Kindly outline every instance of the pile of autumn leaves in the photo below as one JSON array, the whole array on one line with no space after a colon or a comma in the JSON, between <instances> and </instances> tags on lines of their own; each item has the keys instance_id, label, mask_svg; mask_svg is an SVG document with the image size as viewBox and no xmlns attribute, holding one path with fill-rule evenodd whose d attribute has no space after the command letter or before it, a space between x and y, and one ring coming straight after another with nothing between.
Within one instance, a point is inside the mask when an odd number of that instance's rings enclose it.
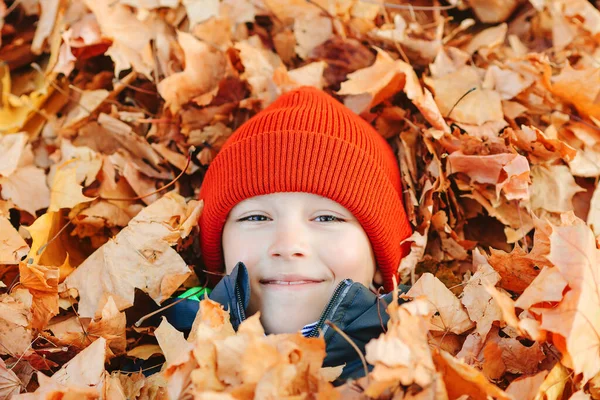
<instances>
[{"instance_id":1,"label":"pile of autumn leaves","mask_svg":"<svg viewBox=\"0 0 600 400\"><path fill-rule=\"evenodd\" d=\"M577 184L600 175L599 127L600 109L595 101L600 89L594 36L600 31L600 13L587 0L530 1L531 32L514 30L520 20L493 25L474 34L466 33L474 19L444 28L447 19L439 12L398 13L378 26L383 8L367 2L265 1L266 9L249 2L213 1L211 7L196 7L194 1L88 0L84 2L21 1L26 13L41 15L29 52L41 54L47 40L47 77L33 69L24 72L2 67L0 122L0 230L8 239L0 242L2 270L18 269L19 276L0 298L0 363L0 396L8 397L32 387L36 391L16 398L196 398L200 399L291 398L455 398L575 399L600 398L600 263L595 235L600 233L600 189L587 201L590 210L573 215L573 195L584 190ZM406 281L429 266L407 293L408 303L387 307L391 318L383 335L367 344L365 359L376 368L365 378L335 389L331 384L343 366L320 368L326 352L322 339L309 339L297 334L265 336L255 315L234 332L225 311L210 300L203 301L188 340L165 321L156 329L130 326L123 311L134 306L137 288L159 304L181 288L199 284L177 250L188 247L203 205L173 192L132 200L175 178L171 166L192 176L199 168L196 162L186 168L185 149L199 145L198 164L208 165L239 119L271 103L278 95L302 83L325 89L337 86L346 106L371 121L386 138L397 138L409 217L417 230L411 238L412 251L399 268ZM115 103L120 93L159 72L164 77L155 88L167 105L154 115L144 108ZM68 76L100 49L114 61L114 70L91 77L78 70L74 79L87 88L70 91L78 100L63 95L57 73ZM147 359L160 352L167 358L161 372L147 377L140 373L106 372L115 355ZM496 7L503 16L491 23L504 22L519 2L472 2L477 18ZM501 225L501 236L490 227L474 241L465 233L481 215ZM536 38L553 38L553 60L536 50ZM273 22L273 38L256 22L259 14ZM392 103L392 98L404 96L416 107L409 110ZM398 43L408 54L410 64L391 54ZM136 335L156 337L158 344L136 344ZM16 230L9 210L20 210L21 226ZM475 248L483 243L492 243L489 256ZM428 67L420 80L411 64ZM102 81L131 69L120 81ZM3 49L24 44L22 40L3 43ZM125 95L139 101L139 87ZM364 38L376 43L373 57ZM35 369L39 387L30 379ZM576 110L584 119L569 118ZM527 234L534 228L533 244Z\"/></svg>"},{"instance_id":2,"label":"pile of autumn leaves","mask_svg":"<svg viewBox=\"0 0 600 400\"><path fill-rule=\"evenodd\" d=\"M105 372L104 362L111 357L111 350L124 351L125 319L110 296L99 319L92 321L85 332L76 337L62 336L63 343L83 343L85 348L50 378L38 372L39 387L35 393L21 395L14 398L33 399L54 398L60 394L92 399L161 398L234 399L302 398L310 392L320 399L357 398L386 398L393 394L403 393L405 399L454 399L466 394L475 399L569 398L573 399L588 398L581 388L585 386L594 397L599 394L600 380L597 351L600 347L597 324L599 308L600 256L593 233L582 221L570 214L565 214L559 227L539 220L533 249L526 257L542 266L540 273L515 301L495 284L501 279L482 254L474 252L476 271L466 283L459 299L440 281L431 274L424 273L404 297L413 300L401 305L391 303L386 310L391 317L383 334L366 345L366 361L375 366L373 371L358 381L335 389L329 382L338 377L342 367L321 368L326 351L323 339L305 338L300 334L265 335L257 314L246 320L235 333L221 305L208 299L203 300L187 340L164 319L154 332L160 348L144 349L148 352L161 351L167 361L160 372L147 378L140 373ZM563 357L548 371L539 368L551 349L544 342L553 343ZM506 373L519 375L504 392L488 380L501 378ZM2 364L0 372L5 390L9 381L18 382L18 377ZM474 328L474 333L468 337L456 357L450 353L461 347L457 336ZM1 309L6 310L8 298L5 294ZM530 345L524 346L524 339L530 339ZM19 388L16 384L12 386L16 395ZM478 342L477 335L488 340Z\"/></svg>"}]
</instances>

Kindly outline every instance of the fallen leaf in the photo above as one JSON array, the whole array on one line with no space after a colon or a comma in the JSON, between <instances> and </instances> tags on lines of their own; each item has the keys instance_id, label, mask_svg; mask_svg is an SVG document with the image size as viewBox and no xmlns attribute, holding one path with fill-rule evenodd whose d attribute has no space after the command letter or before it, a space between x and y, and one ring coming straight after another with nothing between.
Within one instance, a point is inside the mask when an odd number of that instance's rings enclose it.
<instances>
[{"instance_id":1,"label":"fallen leaf","mask_svg":"<svg viewBox=\"0 0 600 400\"><path fill-rule=\"evenodd\" d=\"M107 344L105 338L99 338L62 367L61 369L52 376L52 379L62 384L67 385L71 384L76 385L84 385L95 386L100 384L105 373L104 364L106 348Z\"/></svg>"},{"instance_id":2,"label":"fallen leaf","mask_svg":"<svg viewBox=\"0 0 600 400\"><path fill-rule=\"evenodd\" d=\"M470 66L464 66L451 73L436 79L426 79L425 82L432 88L435 100L440 110L441 114L458 122L476 125L481 125L486 122L502 120L504 116L502 110L501 96L497 91L481 88L482 81L476 70Z\"/></svg>"},{"instance_id":3,"label":"fallen leaf","mask_svg":"<svg viewBox=\"0 0 600 400\"><path fill-rule=\"evenodd\" d=\"M79 293L79 314L83 317L93 317L100 304L107 300L108 295L113 297L120 311L133 305L135 288L139 288L149 294L158 304L170 296L191 273L185 262L170 245L166 240L173 236L180 238L179 234L173 232L168 223L172 217L169 199L179 196L174 194L164 196L158 201L144 209L130 221L129 225L91 255L61 284L64 289L77 289Z\"/></svg>"},{"instance_id":4,"label":"fallen leaf","mask_svg":"<svg viewBox=\"0 0 600 400\"><path fill-rule=\"evenodd\" d=\"M82 191L83 187L78 183L76 175L77 173L76 169L69 168L61 169L59 168L55 174L53 182L51 186L50 203L47 211L52 212L58 211L62 208L72 208L82 203L93 201L96 198L91 198L83 195Z\"/></svg>"},{"instance_id":5,"label":"fallen leaf","mask_svg":"<svg viewBox=\"0 0 600 400\"><path fill-rule=\"evenodd\" d=\"M579 70L574 69L568 62L558 75L550 77L549 67L544 72L544 78L543 82L554 95L563 100L574 105L580 112L591 117L600 118L600 107L595 100L600 93L600 72L595 68L591 68Z\"/></svg>"},{"instance_id":6,"label":"fallen leaf","mask_svg":"<svg viewBox=\"0 0 600 400\"><path fill-rule=\"evenodd\" d=\"M536 165L531 170L531 177L532 183L530 189L530 196L531 208L536 209L541 208L551 212L567 212L573 210L573 196L579 192L585 191L585 189L576 184L575 180L568 167L563 165L554 165L550 166L542 165Z\"/></svg>"},{"instance_id":7,"label":"fallen leaf","mask_svg":"<svg viewBox=\"0 0 600 400\"><path fill-rule=\"evenodd\" d=\"M420 296L425 296L432 306L436 313L430 321L430 330L443 331L447 331L460 334L472 328L474 324L471 320L458 299L440 280L430 273L424 273L405 295L406 297L413 298Z\"/></svg>"},{"instance_id":8,"label":"fallen leaf","mask_svg":"<svg viewBox=\"0 0 600 400\"><path fill-rule=\"evenodd\" d=\"M307 16L296 18L294 21L294 25L293 29L296 40L295 50L299 57L303 59L307 59L311 53L313 49L325 42L332 36L333 32L332 20L329 17L308 15Z\"/></svg>"},{"instance_id":9,"label":"fallen leaf","mask_svg":"<svg viewBox=\"0 0 600 400\"><path fill-rule=\"evenodd\" d=\"M494 321L499 321L501 318L501 311L497 304L493 301L491 296L486 290L485 286L494 286L500 281L500 276L489 264L483 255L476 250L473 251L474 264L477 268L476 272L472 276L464 287L461 299L461 303L464 305L471 320L476 323L476 331L482 338L486 337Z\"/></svg>"},{"instance_id":10,"label":"fallen leaf","mask_svg":"<svg viewBox=\"0 0 600 400\"><path fill-rule=\"evenodd\" d=\"M36 217L36 211L42 209L47 208L50 204L50 192L46 182L46 177L43 170L31 165L25 167L19 168L9 177L0 177L1 194L4 199L12 201L18 208L23 210Z\"/></svg>"},{"instance_id":11,"label":"fallen leaf","mask_svg":"<svg viewBox=\"0 0 600 400\"><path fill-rule=\"evenodd\" d=\"M496 185L496 192L497 196L503 191L507 199L512 200L516 199L529 200L529 194L528 186L530 174L529 165L526 159L522 155L508 153L482 156L476 155L465 155L460 151L452 153L447 157L448 161L449 175L460 172L467 174L472 180L476 182Z\"/></svg>"},{"instance_id":12,"label":"fallen leaf","mask_svg":"<svg viewBox=\"0 0 600 400\"><path fill-rule=\"evenodd\" d=\"M46 266L21 262L19 263L20 285L25 288L31 293L33 301L31 306L32 316L31 326L35 329L40 330L44 329L51 318L59 313L58 298L58 289L59 271L58 267Z\"/></svg>"},{"instance_id":13,"label":"fallen leaf","mask_svg":"<svg viewBox=\"0 0 600 400\"><path fill-rule=\"evenodd\" d=\"M163 354L160 346L152 344L146 344L135 347L127 352L127 356L147 360L151 357L156 354Z\"/></svg>"},{"instance_id":14,"label":"fallen leaf","mask_svg":"<svg viewBox=\"0 0 600 400\"><path fill-rule=\"evenodd\" d=\"M167 367L168 369L187 362L190 358L193 347L193 344L186 341L182 332L177 331L163 316L160 325L154 332L160 347L166 359Z\"/></svg>"},{"instance_id":15,"label":"fallen leaf","mask_svg":"<svg viewBox=\"0 0 600 400\"><path fill-rule=\"evenodd\" d=\"M470 54L472 54L477 51L483 48L487 48L496 47L500 45L504 42L508 28L508 26L505 22L496 26L491 27L480 32L476 35L471 40L467 45L464 50Z\"/></svg>"},{"instance_id":16,"label":"fallen leaf","mask_svg":"<svg viewBox=\"0 0 600 400\"><path fill-rule=\"evenodd\" d=\"M26 304L4 293L0 298L0 354L7 354L15 356L23 355L30 347L33 340L33 332L30 328L32 316L31 309L31 304Z\"/></svg>"},{"instance_id":17,"label":"fallen leaf","mask_svg":"<svg viewBox=\"0 0 600 400\"><path fill-rule=\"evenodd\" d=\"M534 400L539 391L540 387L548 374L548 371L542 371L537 374L516 379L510 383L510 384L506 389L506 393L513 396L515 398L519 398L525 400Z\"/></svg>"},{"instance_id":18,"label":"fallen leaf","mask_svg":"<svg viewBox=\"0 0 600 400\"><path fill-rule=\"evenodd\" d=\"M176 73L162 80L157 87L160 94L166 101L174 114L183 105L195 97L207 94L215 88L219 80L224 76L226 68L226 60L222 53L213 51L207 44L195 38L186 32L178 31L177 33L178 41L184 52L185 56L185 68L182 72Z\"/></svg>"},{"instance_id":19,"label":"fallen leaf","mask_svg":"<svg viewBox=\"0 0 600 400\"><path fill-rule=\"evenodd\" d=\"M553 227L550 237L550 253L547 258L554 264L568 284L571 290L566 292L561 302L556 307L542 311L542 328L553 332L564 337L567 352L576 373L583 373L583 381L586 382L600 371L600 358L596 357L596 351L600 351L600 309L598 293L598 289L595 283L600 281L600 270L598 266L598 251L592 231L587 226L581 225Z\"/></svg>"},{"instance_id":20,"label":"fallen leaf","mask_svg":"<svg viewBox=\"0 0 600 400\"><path fill-rule=\"evenodd\" d=\"M12 370L7 368L4 360L0 359L0 397L2 398L9 399L21 392L23 385L21 381L17 376Z\"/></svg>"},{"instance_id":21,"label":"fallen leaf","mask_svg":"<svg viewBox=\"0 0 600 400\"><path fill-rule=\"evenodd\" d=\"M0 264L8 264L15 265L29 252L29 247L27 244L15 229L7 218L3 216L0 216L0 232L2 232L3 237L0 241Z\"/></svg>"},{"instance_id":22,"label":"fallen leaf","mask_svg":"<svg viewBox=\"0 0 600 400\"><path fill-rule=\"evenodd\" d=\"M443 379L446 384L449 399L457 399L465 394L476 400L485 400L490 397L497 399L511 400L511 396L501 390L487 380L483 374L474 368L454 358L446 352L433 350L433 359L438 370L442 375Z\"/></svg>"},{"instance_id":23,"label":"fallen leaf","mask_svg":"<svg viewBox=\"0 0 600 400\"><path fill-rule=\"evenodd\" d=\"M558 268L548 267L544 267L539 274L523 292L515 302L515 306L524 309L528 309L537 304L547 302L559 302L563 297L563 292L567 286L567 282L560 273Z\"/></svg>"},{"instance_id":24,"label":"fallen leaf","mask_svg":"<svg viewBox=\"0 0 600 400\"><path fill-rule=\"evenodd\" d=\"M540 386L538 392L535 397L535 400L558 400L562 398L564 391L569 379L569 371L558 361L550 371L544 381Z\"/></svg>"}]
</instances>

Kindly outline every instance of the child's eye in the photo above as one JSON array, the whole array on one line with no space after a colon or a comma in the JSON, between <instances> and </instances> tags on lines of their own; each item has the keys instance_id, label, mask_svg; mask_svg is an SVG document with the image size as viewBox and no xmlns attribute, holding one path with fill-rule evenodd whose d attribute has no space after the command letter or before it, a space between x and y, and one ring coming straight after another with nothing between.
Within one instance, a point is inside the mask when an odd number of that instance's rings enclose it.
<instances>
[{"instance_id":1,"label":"child's eye","mask_svg":"<svg viewBox=\"0 0 600 400\"><path fill-rule=\"evenodd\" d=\"M331 215L322 215L315 218L333 218L323 222L344 222L345 220L335 216Z\"/></svg>"},{"instance_id":2,"label":"child's eye","mask_svg":"<svg viewBox=\"0 0 600 400\"><path fill-rule=\"evenodd\" d=\"M245 221L260 222L265 221L267 217L263 215L251 215L246 217L245 217L238 220L239 221ZM251 219L255 217L262 218L266 218L262 220L258 219Z\"/></svg>"}]
</instances>

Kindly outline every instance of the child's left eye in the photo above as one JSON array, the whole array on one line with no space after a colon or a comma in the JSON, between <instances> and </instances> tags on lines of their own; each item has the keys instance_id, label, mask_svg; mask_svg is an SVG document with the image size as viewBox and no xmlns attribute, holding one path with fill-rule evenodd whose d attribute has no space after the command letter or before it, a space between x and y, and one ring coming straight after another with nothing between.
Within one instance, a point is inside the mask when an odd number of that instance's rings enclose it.
<instances>
[{"instance_id":1,"label":"child's left eye","mask_svg":"<svg viewBox=\"0 0 600 400\"><path fill-rule=\"evenodd\" d=\"M342 222L346 221L342 219L332 215L322 215L315 218L324 218L328 217L333 219L334 220L324 221L325 222Z\"/></svg>"}]
</instances>

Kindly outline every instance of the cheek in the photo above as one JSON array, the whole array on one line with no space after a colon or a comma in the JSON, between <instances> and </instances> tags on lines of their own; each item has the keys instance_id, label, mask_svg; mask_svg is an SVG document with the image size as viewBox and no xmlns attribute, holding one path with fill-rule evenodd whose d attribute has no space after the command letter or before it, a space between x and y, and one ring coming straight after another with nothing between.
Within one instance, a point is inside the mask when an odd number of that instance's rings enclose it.
<instances>
[{"instance_id":1,"label":"cheek","mask_svg":"<svg viewBox=\"0 0 600 400\"><path fill-rule=\"evenodd\" d=\"M223 233L222 242L224 258L227 273L230 273L239 261L243 262L250 271L257 262L260 256L261 251L265 241L261 239L258 235L253 234L225 226Z\"/></svg>"},{"instance_id":2,"label":"cheek","mask_svg":"<svg viewBox=\"0 0 600 400\"><path fill-rule=\"evenodd\" d=\"M370 242L363 232L350 231L345 234L339 235L326 243L320 247L320 257L332 271L336 277L336 282L346 278L350 278L357 282L361 282L367 286L371 281L375 269Z\"/></svg>"}]
</instances>

